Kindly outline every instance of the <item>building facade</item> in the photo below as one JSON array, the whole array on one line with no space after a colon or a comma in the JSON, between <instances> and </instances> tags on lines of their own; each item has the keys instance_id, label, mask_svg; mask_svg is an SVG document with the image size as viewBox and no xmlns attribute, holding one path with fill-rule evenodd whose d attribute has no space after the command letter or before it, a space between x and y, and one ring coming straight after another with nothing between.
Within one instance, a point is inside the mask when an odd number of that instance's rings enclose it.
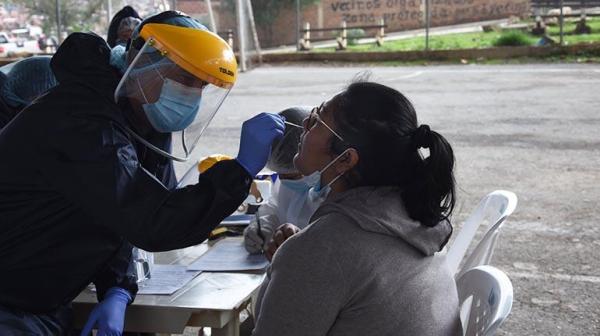
<instances>
[{"instance_id":1,"label":"building facade","mask_svg":"<svg viewBox=\"0 0 600 336\"><path fill-rule=\"evenodd\" d=\"M302 25L308 22L312 28L340 27L344 20L349 28L379 24L383 20L387 26L386 32L391 32L422 28L425 24L425 0L322 0L313 5L305 6L301 11L300 16ZM512 16L525 16L529 14L530 6L530 0L430 0L431 19L430 23L431 27L506 18ZM283 7L274 17L256 21L259 39L263 47L296 44L296 9L291 0L289 5ZM235 29L235 12L230 5L236 1L212 0L212 5L218 30ZM207 9L204 0L178 0L178 9L201 19L206 18ZM257 14L255 9L255 17L259 18Z\"/></svg>"}]
</instances>

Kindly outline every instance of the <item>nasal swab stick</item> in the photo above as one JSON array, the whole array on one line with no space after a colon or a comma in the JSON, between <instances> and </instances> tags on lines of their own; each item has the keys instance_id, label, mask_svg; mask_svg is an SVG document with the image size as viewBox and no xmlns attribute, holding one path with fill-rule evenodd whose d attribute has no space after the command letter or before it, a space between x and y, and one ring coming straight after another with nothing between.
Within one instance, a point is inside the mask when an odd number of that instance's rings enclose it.
<instances>
[{"instance_id":1,"label":"nasal swab stick","mask_svg":"<svg viewBox=\"0 0 600 336\"><path fill-rule=\"evenodd\" d=\"M295 127L299 128L303 128L304 127L299 125L286 121L284 121L285 124Z\"/></svg>"}]
</instances>

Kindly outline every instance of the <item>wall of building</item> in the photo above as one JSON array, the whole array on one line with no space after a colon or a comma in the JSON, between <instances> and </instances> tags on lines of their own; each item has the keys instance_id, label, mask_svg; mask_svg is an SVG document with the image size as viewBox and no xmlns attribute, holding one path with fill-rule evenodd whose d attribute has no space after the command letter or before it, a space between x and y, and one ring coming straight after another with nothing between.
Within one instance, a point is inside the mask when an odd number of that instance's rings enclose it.
<instances>
[{"instance_id":1,"label":"wall of building","mask_svg":"<svg viewBox=\"0 0 600 336\"><path fill-rule=\"evenodd\" d=\"M327 0L321 3L326 25L334 25L343 20L352 25L372 24L383 18L392 31L419 27L423 25L424 11L424 1L414 0L351 0L347 1ZM513 15L521 15L529 9L529 0L430 0L431 6L431 19L433 25L444 25L501 18Z\"/></svg>"},{"instance_id":2,"label":"wall of building","mask_svg":"<svg viewBox=\"0 0 600 336\"><path fill-rule=\"evenodd\" d=\"M340 26L343 20L347 22L348 27L378 24L383 18L388 27L386 31L391 32L420 28L424 27L424 9L425 0L322 0L320 3L303 8L301 15L301 23L309 22L312 28L335 27ZM449 25L527 15L530 9L530 0L430 0L431 10L431 26L438 26ZM257 27L259 38L263 47L275 46L296 43L296 17L295 6L291 6L282 10L272 24ZM233 11L224 9L220 1L212 0L213 7L220 30L235 28L235 20L233 16ZM199 11L206 13L206 8L200 8L205 2L200 0L178 0L178 8L194 16L194 12ZM317 37L330 37L332 33L320 33L312 36Z\"/></svg>"},{"instance_id":3,"label":"wall of building","mask_svg":"<svg viewBox=\"0 0 600 336\"><path fill-rule=\"evenodd\" d=\"M177 0L177 10L181 11L197 19L203 23L207 25L209 24L209 20L207 6L205 1L193 0Z\"/></svg>"},{"instance_id":4,"label":"wall of building","mask_svg":"<svg viewBox=\"0 0 600 336\"><path fill-rule=\"evenodd\" d=\"M212 2L214 20L220 35L226 39L227 35L226 32L229 28L235 31L236 27L236 22L233 9L226 7L222 1L214 0ZM206 1L202 0L177 0L177 10L181 11L200 21L210 29L210 19L207 6Z\"/></svg>"}]
</instances>

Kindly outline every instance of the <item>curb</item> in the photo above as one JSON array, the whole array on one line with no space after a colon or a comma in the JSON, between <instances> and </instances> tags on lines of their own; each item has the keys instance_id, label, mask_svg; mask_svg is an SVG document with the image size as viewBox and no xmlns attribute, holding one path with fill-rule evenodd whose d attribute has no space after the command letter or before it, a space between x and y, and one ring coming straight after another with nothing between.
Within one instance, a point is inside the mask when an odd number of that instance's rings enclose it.
<instances>
[{"instance_id":1,"label":"curb","mask_svg":"<svg viewBox=\"0 0 600 336\"><path fill-rule=\"evenodd\" d=\"M20 58L0 58L0 67L16 61L20 60Z\"/></svg>"},{"instance_id":2,"label":"curb","mask_svg":"<svg viewBox=\"0 0 600 336\"><path fill-rule=\"evenodd\" d=\"M346 51L330 52L304 52L273 54L266 54L262 55L263 63L312 62L360 62L413 61L427 60L434 61L459 61L462 59L476 59L480 58L491 59L503 59L521 57L537 57L567 55L576 55L580 53L592 53L600 56L600 43L595 43L591 44L580 44L568 46L554 46L534 47L530 46L508 47L499 47L479 49L465 49L418 51L378 52L350 52ZM0 66L19 60L21 58L0 58Z\"/></svg>"},{"instance_id":3,"label":"curb","mask_svg":"<svg viewBox=\"0 0 600 336\"><path fill-rule=\"evenodd\" d=\"M263 62L268 63L301 62L375 62L398 61L417 61L421 60L444 61L485 58L486 59L499 59L521 57L539 57L561 55L575 55L581 53L592 53L600 55L600 43L592 44L580 44L568 46L546 46L540 47L528 46L506 47L499 47L479 49L465 49L418 51L378 52L350 52L346 51L330 52L305 52L263 55Z\"/></svg>"}]
</instances>

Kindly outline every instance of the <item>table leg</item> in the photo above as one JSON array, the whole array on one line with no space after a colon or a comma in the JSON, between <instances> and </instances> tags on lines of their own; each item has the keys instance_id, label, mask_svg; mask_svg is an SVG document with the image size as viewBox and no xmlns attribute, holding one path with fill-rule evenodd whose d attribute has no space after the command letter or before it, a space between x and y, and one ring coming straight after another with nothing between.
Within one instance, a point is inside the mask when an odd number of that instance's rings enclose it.
<instances>
[{"instance_id":1,"label":"table leg","mask_svg":"<svg viewBox=\"0 0 600 336\"><path fill-rule=\"evenodd\" d=\"M225 325L221 328L211 328L211 336L239 336L240 325L239 314L240 313L236 313L232 319Z\"/></svg>"}]
</instances>

